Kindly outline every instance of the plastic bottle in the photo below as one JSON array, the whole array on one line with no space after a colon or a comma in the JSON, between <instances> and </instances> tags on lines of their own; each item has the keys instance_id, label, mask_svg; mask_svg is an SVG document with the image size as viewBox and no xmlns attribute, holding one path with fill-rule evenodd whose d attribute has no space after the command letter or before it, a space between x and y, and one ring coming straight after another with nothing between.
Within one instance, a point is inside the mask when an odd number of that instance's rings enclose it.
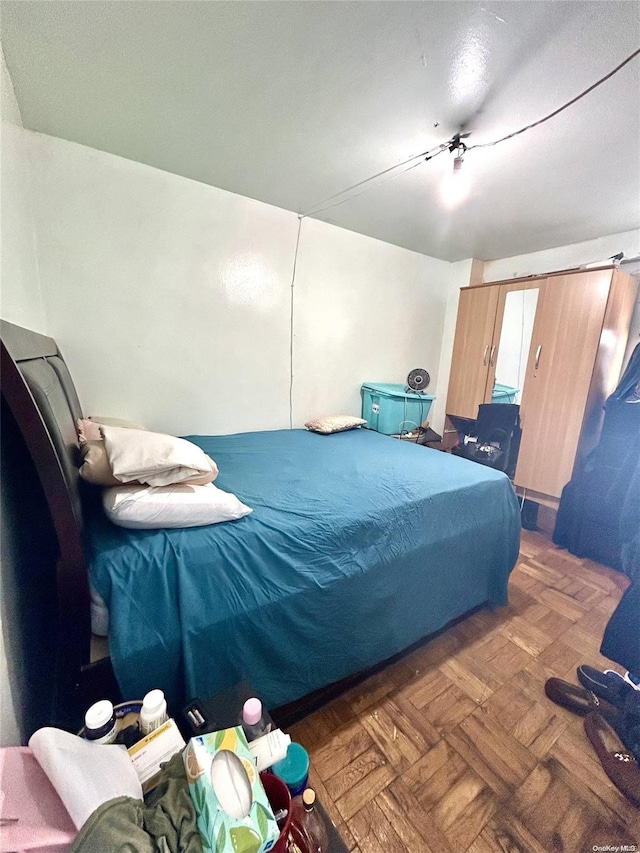
<instances>
[{"instance_id":1,"label":"plastic bottle","mask_svg":"<svg viewBox=\"0 0 640 853\"><path fill-rule=\"evenodd\" d=\"M85 715L85 721L84 738L98 744L110 744L115 741L118 727L113 704L108 700L101 700L89 708Z\"/></svg>"},{"instance_id":2,"label":"plastic bottle","mask_svg":"<svg viewBox=\"0 0 640 853\"><path fill-rule=\"evenodd\" d=\"M262 702L257 697L253 697L246 700L243 706L242 713L242 726L248 743L266 734L270 731L271 726L264 718Z\"/></svg>"},{"instance_id":3,"label":"plastic bottle","mask_svg":"<svg viewBox=\"0 0 640 853\"><path fill-rule=\"evenodd\" d=\"M307 786L309 769L309 758L308 754L302 745L293 741L289 746L285 756L271 767L272 772L286 783L290 791L292 797L302 795Z\"/></svg>"},{"instance_id":4,"label":"plastic bottle","mask_svg":"<svg viewBox=\"0 0 640 853\"><path fill-rule=\"evenodd\" d=\"M160 726L168 719L167 710L167 704L162 690L158 689L154 689L147 693L144 697L142 706L140 712L140 726L141 730L144 735L148 734L156 729Z\"/></svg>"},{"instance_id":5,"label":"plastic bottle","mask_svg":"<svg viewBox=\"0 0 640 853\"><path fill-rule=\"evenodd\" d=\"M327 831L323 819L315 808L316 795L314 789L306 788L302 796L294 798L292 802L292 813L291 834L298 847L305 853L328 853L329 848Z\"/></svg>"},{"instance_id":6,"label":"plastic bottle","mask_svg":"<svg viewBox=\"0 0 640 853\"><path fill-rule=\"evenodd\" d=\"M284 733L279 729L277 729L253 741L249 744L249 748L256 762L257 770L261 772L286 756L288 747L291 742L290 736Z\"/></svg>"}]
</instances>

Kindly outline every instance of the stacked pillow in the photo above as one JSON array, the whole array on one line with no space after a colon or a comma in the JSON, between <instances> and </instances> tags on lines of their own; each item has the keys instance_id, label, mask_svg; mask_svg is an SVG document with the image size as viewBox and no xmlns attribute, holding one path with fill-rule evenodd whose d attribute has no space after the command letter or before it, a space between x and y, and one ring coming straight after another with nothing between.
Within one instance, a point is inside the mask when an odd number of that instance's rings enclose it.
<instances>
[{"instance_id":1,"label":"stacked pillow","mask_svg":"<svg viewBox=\"0 0 640 853\"><path fill-rule=\"evenodd\" d=\"M83 462L79 472L83 479L96 485L115 486L125 483L147 484L154 486L168 485L178 482L199 485L210 483L219 475L216 463L199 448L186 440L148 431L144 427L125 421L103 418L78 420L77 426ZM105 430L109 437L105 439Z\"/></svg>"},{"instance_id":2,"label":"stacked pillow","mask_svg":"<svg viewBox=\"0 0 640 853\"><path fill-rule=\"evenodd\" d=\"M107 517L120 526L140 528L190 527L238 519L252 511L235 496L211 485L218 474L217 464L194 443L173 436L151 432L135 423L107 418L79 419L77 426L83 462L79 472L87 482L107 487L102 499Z\"/></svg>"}]
</instances>

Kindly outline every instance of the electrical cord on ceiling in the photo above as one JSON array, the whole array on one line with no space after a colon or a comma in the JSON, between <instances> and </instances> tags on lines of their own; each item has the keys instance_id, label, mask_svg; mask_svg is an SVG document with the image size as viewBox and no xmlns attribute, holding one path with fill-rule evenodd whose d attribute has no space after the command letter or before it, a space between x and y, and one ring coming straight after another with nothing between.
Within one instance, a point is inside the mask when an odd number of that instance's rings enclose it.
<instances>
[{"instance_id":1,"label":"electrical cord on ceiling","mask_svg":"<svg viewBox=\"0 0 640 853\"><path fill-rule=\"evenodd\" d=\"M574 98L544 117L499 139L485 143L478 143L468 146L460 140L467 137L469 133L462 134L458 132L446 142L392 166L356 183L351 186L320 201L299 215L301 219L314 216L350 201L371 190L379 187L402 174L432 159L447 150L452 151L457 150L459 155L468 151L479 148L491 147L523 133L549 120L574 104L617 73L625 66L640 54L640 47L611 71ZM386 180L365 189L361 192L333 204L321 207L325 203L366 185L389 173L408 165L412 164L406 169L393 175Z\"/></svg>"},{"instance_id":2,"label":"electrical cord on ceiling","mask_svg":"<svg viewBox=\"0 0 640 853\"><path fill-rule=\"evenodd\" d=\"M614 69L578 95L563 105L546 116L520 129L492 142L475 144L466 147L467 152L474 149L493 146L516 136L545 122L554 117L581 99L614 75L619 71L627 64L640 54L640 48L635 51Z\"/></svg>"},{"instance_id":3,"label":"electrical cord on ceiling","mask_svg":"<svg viewBox=\"0 0 640 853\"><path fill-rule=\"evenodd\" d=\"M290 292L290 377L289 400L289 410L290 429L293 429L293 381L294 377L293 368L294 342L294 290L299 246L302 221L303 217L299 215L298 220L298 228L295 247Z\"/></svg>"},{"instance_id":4,"label":"electrical cord on ceiling","mask_svg":"<svg viewBox=\"0 0 640 853\"><path fill-rule=\"evenodd\" d=\"M332 200L376 179L417 160L419 162L398 174L401 174L435 156L448 148L449 143L438 146L413 156L402 162L387 168L378 173L360 181L343 190L328 197L317 203L299 215L303 218L306 218L333 207L338 206L338 204L328 206L317 210L320 205ZM339 202L340 205L345 202ZM363 193L360 193L354 198Z\"/></svg>"},{"instance_id":5,"label":"electrical cord on ceiling","mask_svg":"<svg viewBox=\"0 0 640 853\"><path fill-rule=\"evenodd\" d=\"M312 217L327 210L340 206L345 203L349 202L362 195L374 189L376 189L405 173L421 165L446 150L449 146L439 146L437 151L433 154L425 159L421 159L417 162L390 177L385 180L368 187L364 189L360 192L335 203L303 215L302 213L301 218ZM368 181L375 179L371 178ZM361 184L367 182L360 182Z\"/></svg>"}]
</instances>

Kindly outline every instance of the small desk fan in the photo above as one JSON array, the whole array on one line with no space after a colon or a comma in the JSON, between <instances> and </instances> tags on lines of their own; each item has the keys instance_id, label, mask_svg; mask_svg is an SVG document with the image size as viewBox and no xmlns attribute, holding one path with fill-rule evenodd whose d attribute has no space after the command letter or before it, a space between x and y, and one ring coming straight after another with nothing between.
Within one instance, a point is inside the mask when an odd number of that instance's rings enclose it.
<instances>
[{"instance_id":1,"label":"small desk fan","mask_svg":"<svg viewBox=\"0 0 640 853\"><path fill-rule=\"evenodd\" d=\"M410 371L407 378L407 389L415 393L424 393L430 382L430 376L428 372L421 368L417 368Z\"/></svg>"}]
</instances>

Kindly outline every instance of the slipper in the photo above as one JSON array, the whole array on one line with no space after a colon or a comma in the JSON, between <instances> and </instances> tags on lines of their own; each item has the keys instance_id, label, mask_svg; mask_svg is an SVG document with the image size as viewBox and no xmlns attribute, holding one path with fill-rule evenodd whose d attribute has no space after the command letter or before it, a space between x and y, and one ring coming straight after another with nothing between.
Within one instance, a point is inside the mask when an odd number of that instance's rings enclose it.
<instances>
[{"instance_id":1,"label":"slipper","mask_svg":"<svg viewBox=\"0 0 640 853\"><path fill-rule=\"evenodd\" d=\"M634 689L617 674L605 673L583 663L577 669L577 675L579 680L584 687L595 694L600 698L619 708L623 707L628 696L634 693Z\"/></svg>"},{"instance_id":2,"label":"slipper","mask_svg":"<svg viewBox=\"0 0 640 853\"><path fill-rule=\"evenodd\" d=\"M599 698L593 692L567 682L561 679L553 677L547 680L545 684L545 695L554 702L582 716L595 712L599 713L612 722L619 714L618 709L605 700Z\"/></svg>"},{"instance_id":3,"label":"slipper","mask_svg":"<svg viewBox=\"0 0 640 853\"><path fill-rule=\"evenodd\" d=\"M585 731L594 748L605 771L612 782L625 797L640 809L640 769L634 755L626 750L615 731L600 714L592 713L587 716L584 721Z\"/></svg>"}]
</instances>

